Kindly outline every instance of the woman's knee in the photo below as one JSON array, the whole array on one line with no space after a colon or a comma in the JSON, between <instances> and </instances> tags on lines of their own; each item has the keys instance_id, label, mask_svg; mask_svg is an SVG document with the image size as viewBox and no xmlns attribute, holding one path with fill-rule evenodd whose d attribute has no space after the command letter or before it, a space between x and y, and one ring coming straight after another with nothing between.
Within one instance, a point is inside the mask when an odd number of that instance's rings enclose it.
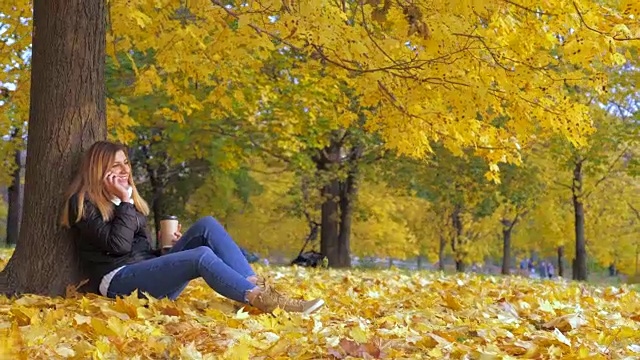
<instances>
[{"instance_id":1,"label":"woman's knee","mask_svg":"<svg viewBox=\"0 0 640 360\"><path fill-rule=\"evenodd\" d=\"M193 251L192 261L195 267L200 274L203 270L203 268L207 268L218 262L222 261L213 251L210 247L206 246L200 246L188 251Z\"/></svg>"},{"instance_id":2,"label":"woman's knee","mask_svg":"<svg viewBox=\"0 0 640 360\"><path fill-rule=\"evenodd\" d=\"M212 216L207 216L200 218L196 223L207 228L220 228L223 226Z\"/></svg>"},{"instance_id":3,"label":"woman's knee","mask_svg":"<svg viewBox=\"0 0 640 360\"><path fill-rule=\"evenodd\" d=\"M200 261L204 258L208 258L217 257L211 248L207 246L198 246L191 250L187 250L194 254L192 255L192 259L199 262Z\"/></svg>"}]
</instances>

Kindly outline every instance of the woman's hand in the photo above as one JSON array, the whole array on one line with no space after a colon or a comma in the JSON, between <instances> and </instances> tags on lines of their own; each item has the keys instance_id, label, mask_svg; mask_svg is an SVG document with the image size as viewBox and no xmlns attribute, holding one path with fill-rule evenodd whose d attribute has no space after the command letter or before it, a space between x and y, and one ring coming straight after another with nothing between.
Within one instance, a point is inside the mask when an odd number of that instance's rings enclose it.
<instances>
[{"instance_id":1,"label":"woman's hand","mask_svg":"<svg viewBox=\"0 0 640 360\"><path fill-rule=\"evenodd\" d=\"M178 224L178 230L173 234L174 236L171 242L171 245L174 246L179 241L182 236L181 229L181 224ZM170 251L170 248L164 248L160 250L163 255ZM158 241L160 241L161 233L162 232L158 231L157 236Z\"/></svg>"},{"instance_id":2,"label":"woman's hand","mask_svg":"<svg viewBox=\"0 0 640 360\"><path fill-rule=\"evenodd\" d=\"M104 179L104 185L107 191L111 194L118 197L121 201L125 202L129 202L130 199L127 188L118 182L118 176L108 171Z\"/></svg>"},{"instance_id":3,"label":"woman's hand","mask_svg":"<svg viewBox=\"0 0 640 360\"><path fill-rule=\"evenodd\" d=\"M181 225L179 222L178 226L178 230L174 233L174 239L172 239L172 246L176 244L180 239L182 236L181 229Z\"/></svg>"}]
</instances>

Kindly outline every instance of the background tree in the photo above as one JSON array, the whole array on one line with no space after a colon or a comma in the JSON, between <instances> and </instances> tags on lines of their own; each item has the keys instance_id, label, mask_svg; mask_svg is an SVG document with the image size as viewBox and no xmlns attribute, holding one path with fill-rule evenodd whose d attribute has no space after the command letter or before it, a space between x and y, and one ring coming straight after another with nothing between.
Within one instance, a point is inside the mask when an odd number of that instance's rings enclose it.
<instances>
[{"instance_id":1,"label":"background tree","mask_svg":"<svg viewBox=\"0 0 640 360\"><path fill-rule=\"evenodd\" d=\"M519 223L523 221L529 211L536 206L536 203L544 188L542 180L539 175L540 169L537 168L535 162L529 161L525 158L521 166L508 165L502 168L497 196L500 206L498 210L500 219L503 246L502 253L502 274L510 274L513 266L512 259L512 235L514 230Z\"/></svg>"},{"instance_id":2,"label":"background tree","mask_svg":"<svg viewBox=\"0 0 640 360\"><path fill-rule=\"evenodd\" d=\"M8 210L6 217L6 243L15 245L18 239L22 212L23 202L25 155L24 151L26 134L26 123L29 105L30 62L31 44L31 14L29 2L21 1L15 3L5 3L0 5L0 55L0 66L3 70L0 76L0 134L3 138L0 142L0 162L3 166L4 171L0 172L0 185L8 184ZM5 241L3 235L0 241Z\"/></svg>"},{"instance_id":3,"label":"background tree","mask_svg":"<svg viewBox=\"0 0 640 360\"><path fill-rule=\"evenodd\" d=\"M559 165L565 172L553 172L553 179L549 179L549 182L569 191L571 201L573 205L574 220L575 256L573 278L579 280L586 280L588 275L587 270L587 255L586 220L585 205L593 194L604 189L609 181L614 180L616 176L629 170L629 166L625 159L634 158L635 145L637 136L634 125L619 118L607 115L602 110L593 108L593 112L598 132L591 138L588 147L578 148L556 141L552 142L550 150L557 159L562 159Z\"/></svg>"}]
</instances>

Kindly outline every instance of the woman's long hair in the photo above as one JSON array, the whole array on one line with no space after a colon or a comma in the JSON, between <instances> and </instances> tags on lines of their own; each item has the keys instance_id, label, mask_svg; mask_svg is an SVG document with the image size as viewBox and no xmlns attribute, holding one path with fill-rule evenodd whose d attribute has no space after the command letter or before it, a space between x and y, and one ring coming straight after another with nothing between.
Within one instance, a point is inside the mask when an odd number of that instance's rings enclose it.
<instances>
[{"instance_id":1,"label":"woman's long hair","mask_svg":"<svg viewBox=\"0 0 640 360\"><path fill-rule=\"evenodd\" d=\"M105 222L112 219L114 210L113 204L111 201L112 195L108 193L104 185L104 177L114 163L117 152L122 150L128 159L126 146L106 141L98 141L92 145L88 151L84 154L80 169L65 193L65 201L63 205L63 211L61 215L61 224L65 227L69 227L82 219L84 212L84 201L87 199L96 206ZM146 216L149 212L148 204L142 199L137 190L133 180L133 175L130 169L128 182L132 189L132 199L137 210ZM70 219L70 213L71 199L75 194L77 197L76 219Z\"/></svg>"}]
</instances>

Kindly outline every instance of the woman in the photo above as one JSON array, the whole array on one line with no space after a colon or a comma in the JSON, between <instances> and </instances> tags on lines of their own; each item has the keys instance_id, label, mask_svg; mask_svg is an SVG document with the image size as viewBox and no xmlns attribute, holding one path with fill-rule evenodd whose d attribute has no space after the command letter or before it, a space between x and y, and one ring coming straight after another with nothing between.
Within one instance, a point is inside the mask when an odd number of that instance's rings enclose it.
<instances>
[{"instance_id":1,"label":"woman","mask_svg":"<svg viewBox=\"0 0 640 360\"><path fill-rule=\"evenodd\" d=\"M223 296L245 304L249 304L265 312L270 312L278 307L291 312L312 313L325 303L320 299L308 301L290 299L279 294L269 287L257 285L258 279L239 248L220 224L210 216L199 220L184 234L176 233L173 247L169 253L161 256L158 252L151 249L146 217L149 213L149 207L136 190L125 147L111 142L96 142L85 155L80 170L67 190L62 217L62 225L72 229L79 249L84 268L89 276L89 290L111 298L128 295L137 290L147 293L154 297L176 299L192 279L202 277L210 287Z\"/></svg>"}]
</instances>

